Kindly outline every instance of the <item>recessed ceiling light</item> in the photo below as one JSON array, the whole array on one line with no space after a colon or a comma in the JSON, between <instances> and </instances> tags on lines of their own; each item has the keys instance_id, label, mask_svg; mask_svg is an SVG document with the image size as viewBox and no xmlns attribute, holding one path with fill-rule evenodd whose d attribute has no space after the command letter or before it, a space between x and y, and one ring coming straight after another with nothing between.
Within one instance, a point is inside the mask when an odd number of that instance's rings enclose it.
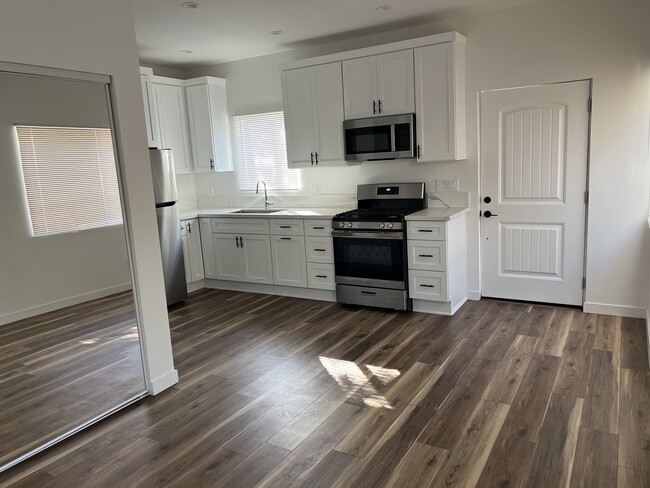
<instances>
[{"instance_id":1,"label":"recessed ceiling light","mask_svg":"<svg viewBox=\"0 0 650 488\"><path fill-rule=\"evenodd\" d=\"M280 30L271 30L273 31L269 31L269 34L274 36L278 36L284 34L284 32Z\"/></svg>"},{"instance_id":2,"label":"recessed ceiling light","mask_svg":"<svg viewBox=\"0 0 650 488\"><path fill-rule=\"evenodd\" d=\"M387 5L382 6L376 7L376 10L380 12L385 12L390 10L393 9L393 6Z\"/></svg>"},{"instance_id":3,"label":"recessed ceiling light","mask_svg":"<svg viewBox=\"0 0 650 488\"><path fill-rule=\"evenodd\" d=\"M184 49L186 50L181 50L180 53L185 54L190 54L194 51L190 50Z\"/></svg>"},{"instance_id":4,"label":"recessed ceiling light","mask_svg":"<svg viewBox=\"0 0 650 488\"><path fill-rule=\"evenodd\" d=\"M181 7L189 9L195 9L199 7L200 5L199 3L188 1L189 2L185 2L181 3Z\"/></svg>"}]
</instances>

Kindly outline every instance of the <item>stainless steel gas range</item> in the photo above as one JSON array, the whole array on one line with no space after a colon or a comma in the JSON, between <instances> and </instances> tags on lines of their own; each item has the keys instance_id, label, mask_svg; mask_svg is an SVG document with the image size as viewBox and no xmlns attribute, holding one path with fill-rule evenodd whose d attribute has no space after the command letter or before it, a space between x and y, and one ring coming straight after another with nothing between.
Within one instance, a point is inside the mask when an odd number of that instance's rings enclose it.
<instances>
[{"instance_id":1,"label":"stainless steel gas range","mask_svg":"<svg viewBox=\"0 0 650 488\"><path fill-rule=\"evenodd\" d=\"M333 219L333 230L336 292L338 303L361 305L408 311L412 309L412 303L408 296L406 233L405 215L424 209L426 204L424 183L398 183L394 184L380 184L358 185L357 190L358 209L335 215Z\"/></svg>"}]
</instances>

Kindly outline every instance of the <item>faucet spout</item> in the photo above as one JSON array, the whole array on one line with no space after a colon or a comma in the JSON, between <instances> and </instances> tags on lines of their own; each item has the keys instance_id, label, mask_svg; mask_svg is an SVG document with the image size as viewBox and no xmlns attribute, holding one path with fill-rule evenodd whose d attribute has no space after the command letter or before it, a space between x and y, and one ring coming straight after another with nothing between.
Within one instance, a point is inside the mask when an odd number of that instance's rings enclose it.
<instances>
[{"instance_id":1,"label":"faucet spout","mask_svg":"<svg viewBox=\"0 0 650 488\"><path fill-rule=\"evenodd\" d=\"M262 180L258 180L256 187L256 194L259 194L259 187L261 182L264 188L264 198L265 202L264 204L264 208L268 210L273 204L273 202L268 201L267 187L266 183Z\"/></svg>"}]
</instances>

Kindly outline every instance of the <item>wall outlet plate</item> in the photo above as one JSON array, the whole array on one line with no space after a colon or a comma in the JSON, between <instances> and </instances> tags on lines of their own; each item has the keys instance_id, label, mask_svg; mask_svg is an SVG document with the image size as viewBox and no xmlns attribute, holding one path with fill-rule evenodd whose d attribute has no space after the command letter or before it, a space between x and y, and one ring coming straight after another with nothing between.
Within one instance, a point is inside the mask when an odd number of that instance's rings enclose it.
<instances>
[{"instance_id":1,"label":"wall outlet plate","mask_svg":"<svg viewBox=\"0 0 650 488\"><path fill-rule=\"evenodd\" d=\"M319 184L312 184L311 187L311 194L316 195L320 195L321 193L321 185Z\"/></svg>"},{"instance_id":2,"label":"wall outlet plate","mask_svg":"<svg viewBox=\"0 0 650 488\"><path fill-rule=\"evenodd\" d=\"M458 178L453 178L449 179L440 179L436 180L436 191L440 192L441 191L458 191L459 186L459 182Z\"/></svg>"},{"instance_id":3,"label":"wall outlet plate","mask_svg":"<svg viewBox=\"0 0 650 488\"><path fill-rule=\"evenodd\" d=\"M212 187L208 187L208 196L214 196L214 188Z\"/></svg>"}]
</instances>

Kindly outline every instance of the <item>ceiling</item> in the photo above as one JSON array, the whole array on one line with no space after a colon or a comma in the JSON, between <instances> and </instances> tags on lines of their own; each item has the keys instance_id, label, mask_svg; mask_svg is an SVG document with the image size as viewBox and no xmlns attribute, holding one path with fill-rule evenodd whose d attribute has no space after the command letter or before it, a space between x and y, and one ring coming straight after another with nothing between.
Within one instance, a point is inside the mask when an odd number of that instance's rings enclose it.
<instances>
[{"instance_id":1,"label":"ceiling","mask_svg":"<svg viewBox=\"0 0 650 488\"><path fill-rule=\"evenodd\" d=\"M142 62L183 69L195 66L216 64L284 51L301 46L306 41L321 38L337 40L378 32L382 30L414 26L434 21L461 11L487 10L528 3L536 0L192 0L201 6L193 9L180 7L185 0L132 0L139 56ZM269 31L283 31L282 35L270 35ZM383 6L391 7L384 10L376 10ZM192 53L181 53L188 50Z\"/></svg>"}]
</instances>

